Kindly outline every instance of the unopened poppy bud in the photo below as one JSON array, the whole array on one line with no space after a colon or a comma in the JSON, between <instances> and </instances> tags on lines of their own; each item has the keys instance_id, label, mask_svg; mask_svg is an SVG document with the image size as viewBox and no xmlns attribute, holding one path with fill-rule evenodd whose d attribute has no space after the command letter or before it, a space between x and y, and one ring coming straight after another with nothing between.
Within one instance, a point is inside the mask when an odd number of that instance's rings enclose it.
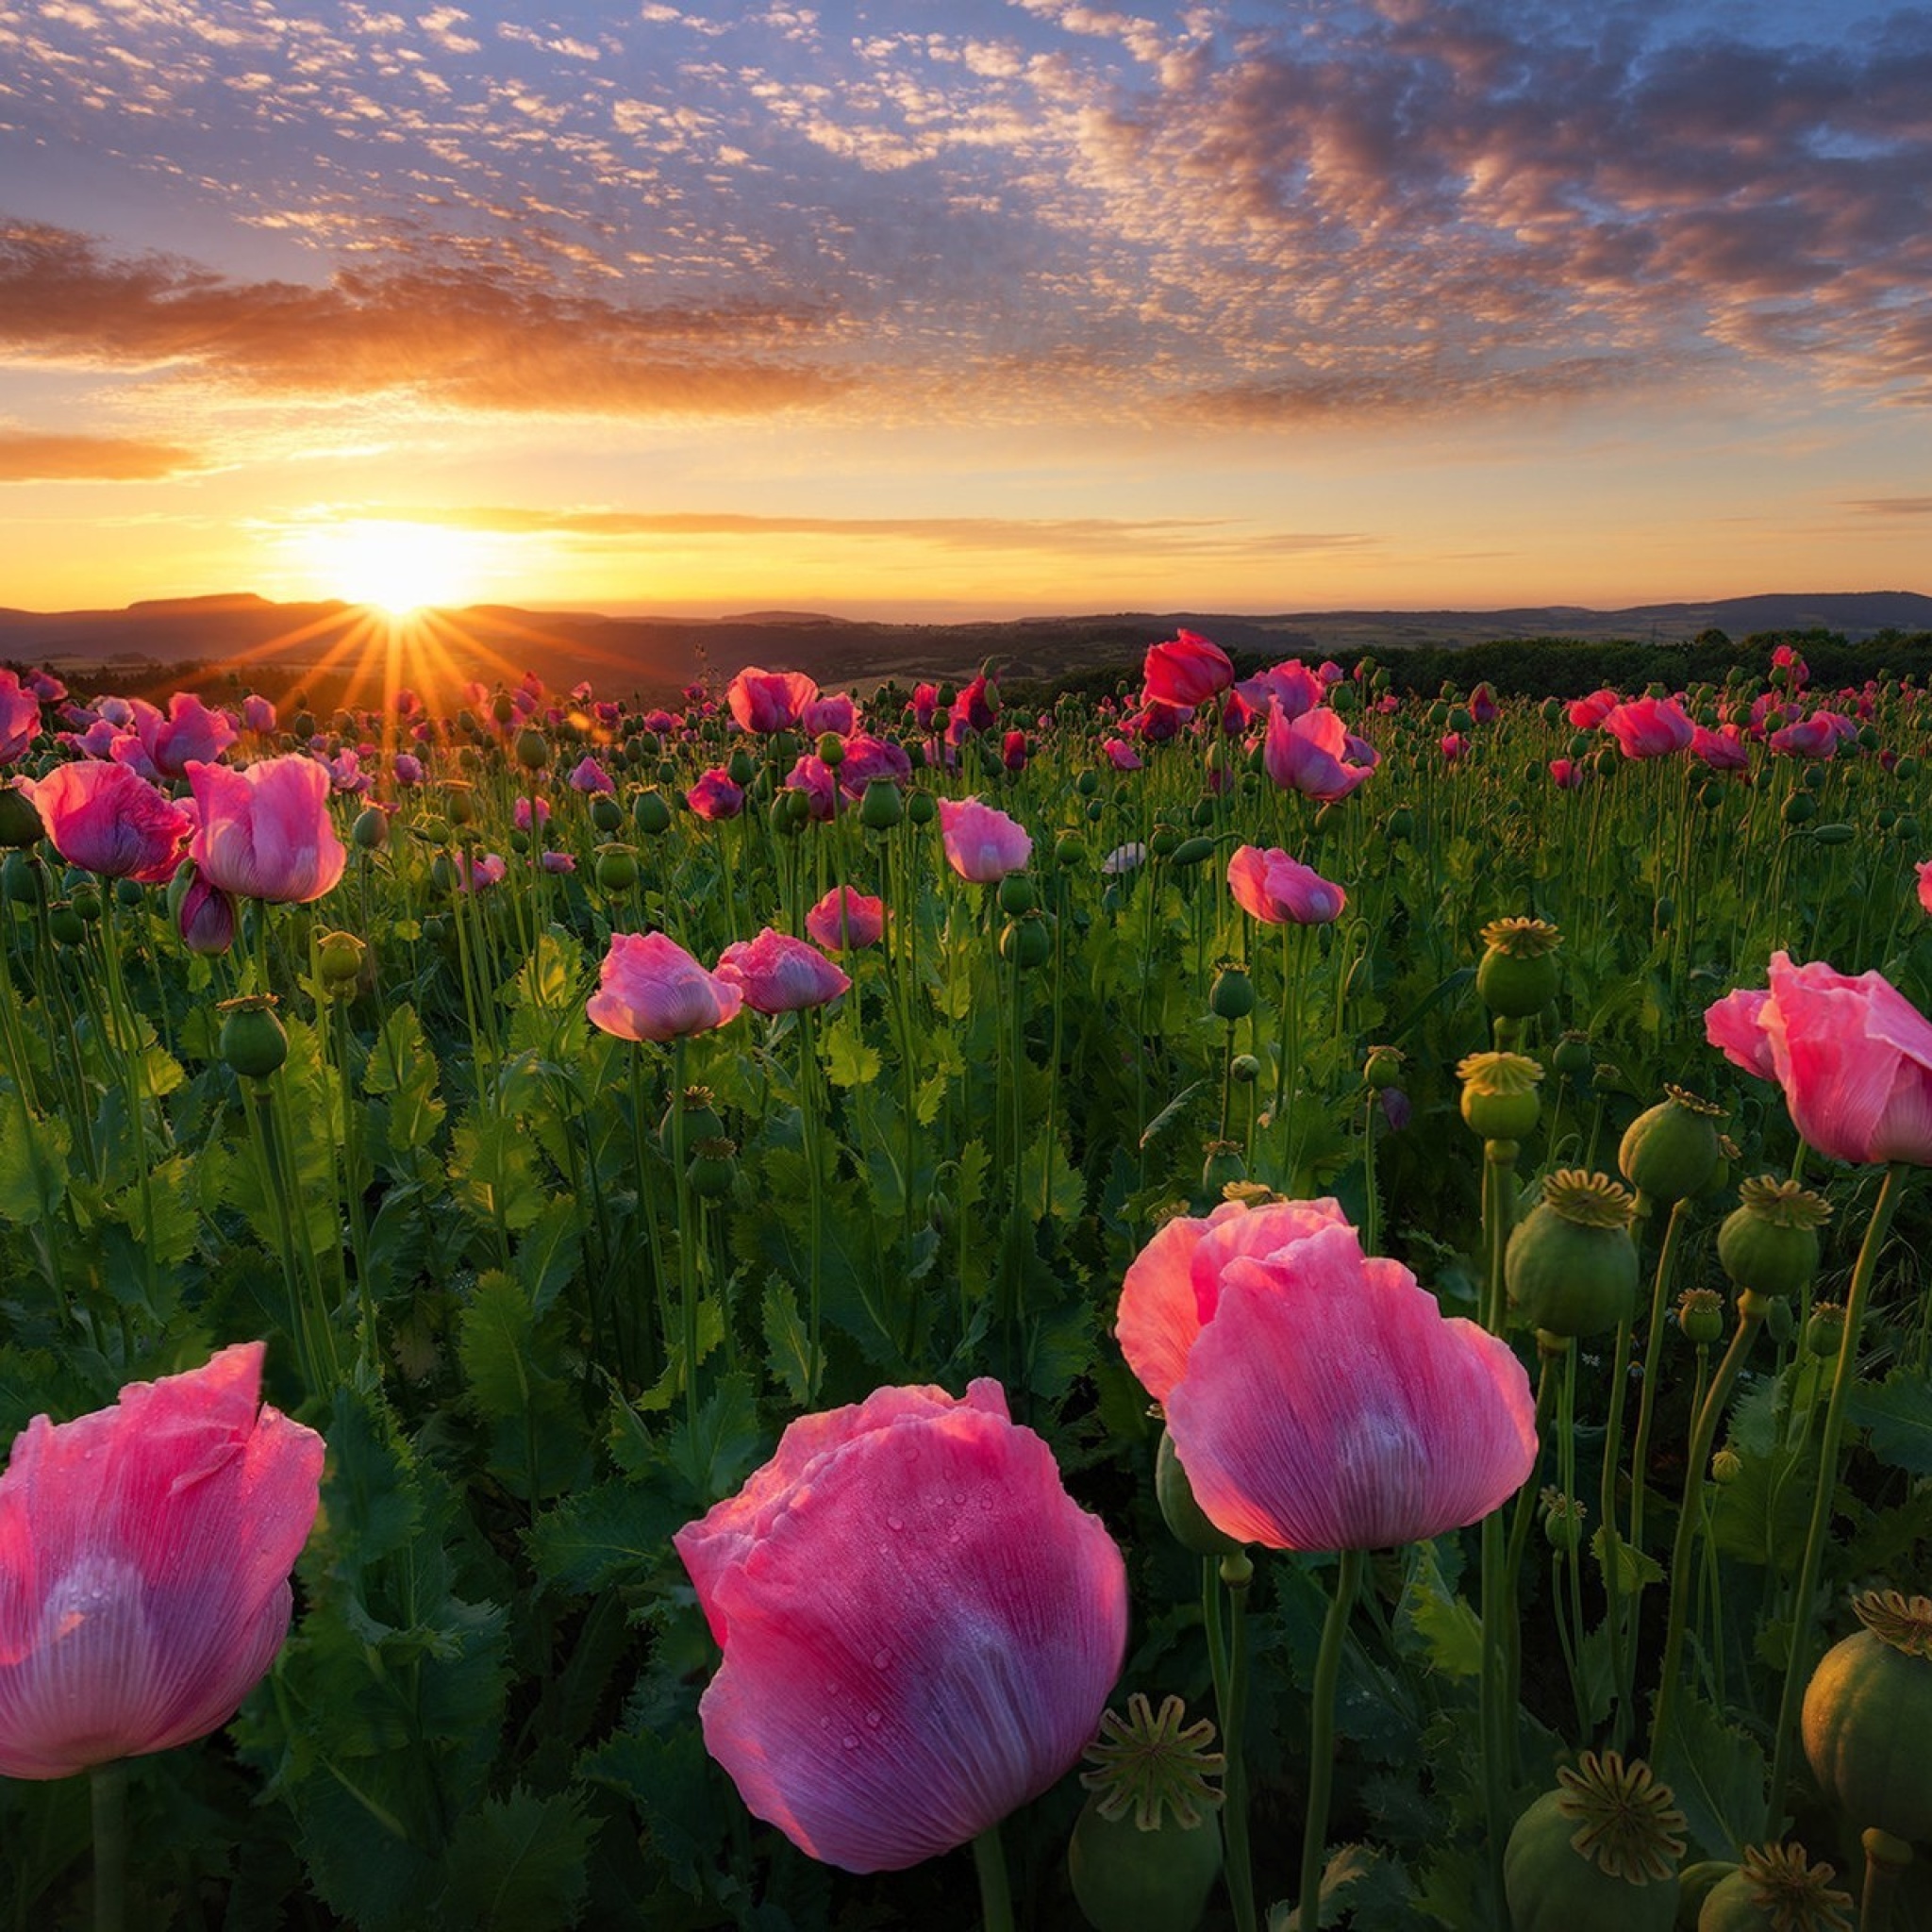
<instances>
[{"instance_id":1,"label":"unopened poppy bud","mask_svg":"<svg viewBox=\"0 0 1932 1932\"><path fill-rule=\"evenodd\" d=\"M907 795L905 802L907 816L914 825L924 825L931 823L937 812L937 803L932 794L922 791L913 791Z\"/></svg>"},{"instance_id":2,"label":"unopened poppy bud","mask_svg":"<svg viewBox=\"0 0 1932 1932\"><path fill-rule=\"evenodd\" d=\"M1052 951L1052 936L1046 922L1040 914L1029 912L1020 919L1008 922L1002 933L1000 941L1000 956L1025 971L1038 968L1047 960Z\"/></svg>"},{"instance_id":3,"label":"unopened poppy bud","mask_svg":"<svg viewBox=\"0 0 1932 1932\"><path fill-rule=\"evenodd\" d=\"M736 1142L714 1135L695 1141L689 1168L689 1178L691 1189L702 1199L716 1201L727 1197L732 1191L736 1174Z\"/></svg>"},{"instance_id":4,"label":"unopened poppy bud","mask_svg":"<svg viewBox=\"0 0 1932 1932\"><path fill-rule=\"evenodd\" d=\"M273 994L254 994L220 1004L225 1016L218 1039L218 1056L234 1072L244 1078L266 1079L283 1065L290 1050L286 1032L275 1010L275 1000Z\"/></svg>"},{"instance_id":5,"label":"unopened poppy bud","mask_svg":"<svg viewBox=\"0 0 1932 1932\"><path fill-rule=\"evenodd\" d=\"M1743 1472L1742 1458L1735 1449L1725 1446L1717 1450L1710 1459L1710 1479L1721 1486L1734 1482Z\"/></svg>"},{"instance_id":6,"label":"unopened poppy bud","mask_svg":"<svg viewBox=\"0 0 1932 1932\"><path fill-rule=\"evenodd\" d=\"M1400 1049L1388 1045L1377 1045L1370 1050L1364 1065L1364 1080L1370 1088L1379 1092L1397 1087L1402 1077L1404 1056Z\"/></svg>"},{"instance_id":7,"label":"unopened poppy bud","mask_svg":"<svg viewBox=\"0 0 1932 1932\"><path fill-rule=\"evenodd\" d=\"M87 927L69 900L57 900L48 908L48 930L57 943L65 946L78 946L85 941Z\"/></svg>"},{"instance_id":8,"label":"unopened poppy bud","mask_svg":"<svg viewBox=\"0 0 1932 1932\"><path fill-rule=\"evenodd\" d=\"M1060 834L1054 846L1054 861L1058 868L1067 869L1082 864L1087 857L1087 847L1084 840L1076 833Z\"/></svg>"},{"instance_id":9,"label":"unopened poppy bud","mask_svg":"<svg viewBox=\"0 0 1932 1932\"><path fill-rule=\"evenodd\" d=\"M375 852L387 847L390 835L389 815L378 806L369 806L358 814L352 826L351 841L358 851Z\"/></svg>"},{"instance_id":10,"label":"unopened poppy bud","mask_svg":"<svg viewBox=\"0 0 1932 1932\"><path fill-rule=\"evenodd\" d=\"M98 887L90 882L78 885L72 891L71 903L75 914L85 924L92 924L99 922L103 912L103 904Z\"/></svg>"},{"instance_id":11,"label":"unopened poppy bud","mask_svg":"<svg viewBox=\"0 0 1932 1932\"><path fill-rule=\"evenodd\" d=\"M444 815L452 825L464 825L474 823L477 815L473 791L469 785L460 781L452 781L444 787Z\"/></svg>"},{"instance_id":12,"label":"unopened poppy bud","mask_svg":"<svg viewBox=\"0 0 1932 1932\"><path fill-rule=\"evenodd\" d=\"M345 931L332 931L322 936L318 942L318 960L321 975L325 985L333 989L352 986L359 975L367 950L366 944L359 937Z\"/></svg>"},{"instance_id":13,"label":"unopened poppy bud","mask_svg":"<svg viewBox=\"0 0 1932 1932\"><path fill-rule=\"evenodd\" d=\"M680 1110L683 1116L682 1131L687 1154L701 1141L724 1139L724 1124L716 1110L713 1092L708 1087L691 1086L673 1097L660 1120L658 1133L659 1148L668 1157L674 1157L678 1130L676 1117Z\"/></svg>"},{"instance_id":14,"label":"unopened poppy bud","mask_svg":"<svg viewBox=\"0 0 1932 1932\"><path fill-rule=\"evenodd\" d=\"M1246 1180L1246 1167L1240 1141L1215 1141L1208 1143L1202 1175L1203 1191L1215 1200L1223 1198L1223 1191L1229 1184Z\"/></svg>"},{"instance_id":15,"label":"unopened poppy bud","mask_svg":"<svg viewBox=\"0 0 1932 1932\"><path fill-rule=\"evenodd\" d=\"M1258 1080L1261 1070L1259 1060L1255 1055L1245 1053L1235 1056L1230 1064L1229 1070L1234 1082L1241 1085L1251 1085Z\"/></svg>"},{"instance_id":16,"label":"unopened poppy bud","mask_svg":"<svg viewBox=\"0 0 1932 1932\"><path fill-rule=\"evenodd\" d=\"M1587 1075L1591 1070L1593 1058L1590 1036L1586 1033L1572 1030L1563 1033L1552 1051L1551 1061L1554 1071L1563 1077L1575 1080Z\"/></svg>"},{"instance_id":17,"label":"unopened poppy bud","mask_svg":"<svg viewBox=\"0 0 1932 1932\"><path fill-rule=\"evenodd\" d=\"M31 846L44 836L44 826L36 808L24 791L10 785L0 785L0 847L22 849Z\"/></svg>"},{"instance_id":18,"label":"unopened poppy bud","mask_svg":"<svg viewBox=\"0 0 1932 1932\"><path fill-rule=\"evenodd\" d=\"M1157 1498L1165 1523L1182 1547L1198 1556L1219 1557L1241 1550L1241 1543L1215 1526L1201 1510L1169 1435L1163 1431L1157 1456L1156 1477Z\"/></svg>"},{"instance_id":19,"label":"unopened poppy bud","mask_svg":"<svg viewBox=\"0 0 1932 1932\"><path fill-rule=\"evenodd\" d=\"M1023 873L1008 873L998 883L998 897L1001 909L1012 917L1019 917L1033 910L1038 901L1032 880Z\"/></svg>"}]
</instances>

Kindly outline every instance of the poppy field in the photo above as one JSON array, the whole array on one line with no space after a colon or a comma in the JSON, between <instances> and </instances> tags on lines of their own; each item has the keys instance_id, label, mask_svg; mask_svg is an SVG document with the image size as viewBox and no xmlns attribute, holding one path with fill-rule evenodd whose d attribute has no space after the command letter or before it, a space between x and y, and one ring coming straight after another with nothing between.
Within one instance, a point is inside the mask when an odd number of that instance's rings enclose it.
<instances>
[{"instance_id":1,"label":"poppy field","mask_svg":"<svg viewBox=\"0 0 1932 1932\"><path fill-rule=\"evenodd\" d=\"M1376 664L1244 666L1184 631L1105 695L1002 693L996 675L855 697L755 666L662 705L525 680L366 712L68 689L43 670L0 680L0 1922L17 1927L966 1928L1904 1931L1932 1922L1932 1301L1924 1266L1932 1144L1932 693L1886 671L1825 691L1789 643L1715 682L1549 698L1403 694Z\"/></svg>"}]
</instances>

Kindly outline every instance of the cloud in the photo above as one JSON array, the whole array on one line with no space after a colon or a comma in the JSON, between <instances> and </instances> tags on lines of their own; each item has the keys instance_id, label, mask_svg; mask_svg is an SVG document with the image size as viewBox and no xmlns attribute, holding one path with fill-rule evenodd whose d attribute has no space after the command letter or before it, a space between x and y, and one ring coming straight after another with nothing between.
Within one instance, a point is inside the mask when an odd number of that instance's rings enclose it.
<instances>
[{"instance_id":1,"label":"cloud","mask_svg":"<svg viewBox=\"0 0 1932 1932\"><path fill-rule=\"evenodd\" d=\"M640 512L601 509L548 509L511 506L475 506L428 509L359 505L332 513L344 520L419 523L506 536L563 536L610 542L655 537L677 541L807 537L839 541L915 541L952 551L1200 557L1357 550L1375 541L1362 533L1263 531L1216 519L1018 518L930 516L895 518L779 516L720 512ZM310 512L310 522L330 512Z\"/></svg>"},{"instance_id":2,"label":"cloud","mask_svg":"<svg viewBox=\"0 0 1932 1932\"><path fill-rule=\"evenodd\" d=\"M43 434L0 430L0 483L62 481L151 481L203 467L194 451L174 444L124 438L79 434Z\"/></svg>"},{"instance_id":3,"label":"cloud","mask_svg":"<svg viewBox=\"0 0 1932 1932\"><path fill-rule=\"evenodd\" d=\"M844 386L844 376L777 354L783 344L830 332L836 317L746 300L702 306L634 307L533 287L485 268L340 270L325 286L235 281L169 256L114 256L91 239L47 225L0 224L0 346L15 362L207 378L252 392L320 400L392 392L441 407L534 413L754 414L822 402Z\"/></svg>"},{"instance_id":4,"label":"cloud","mask_svg":"<svg viewBox=\"0 0 1932 1932\"><path fill-rule=\"evenodd\" d=\"M1932 496L1889 496L1885 497L1849 500L1843 507L1860 514L1887 518L1932 516Z\"/></svg>"}]
</instances>

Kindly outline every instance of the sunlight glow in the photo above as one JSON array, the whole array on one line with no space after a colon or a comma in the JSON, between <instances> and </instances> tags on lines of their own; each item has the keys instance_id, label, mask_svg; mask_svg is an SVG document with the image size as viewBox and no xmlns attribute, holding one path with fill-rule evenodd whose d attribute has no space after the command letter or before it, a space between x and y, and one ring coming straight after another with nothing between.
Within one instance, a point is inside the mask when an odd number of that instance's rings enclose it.
<instances>
[{"instance_id":1,"label":"sunlight glow","mask_svg":"<svg viewBox=\"0 0 1932 1932\"><path fill-rule=\"evenodd\" d=\"M432 525L365 519L312 525L298 540L300 557L323 593L401 616L427 606L453 606L476 601L489 573L489 541L479 534Z\"/></svg>"}]
</instances>

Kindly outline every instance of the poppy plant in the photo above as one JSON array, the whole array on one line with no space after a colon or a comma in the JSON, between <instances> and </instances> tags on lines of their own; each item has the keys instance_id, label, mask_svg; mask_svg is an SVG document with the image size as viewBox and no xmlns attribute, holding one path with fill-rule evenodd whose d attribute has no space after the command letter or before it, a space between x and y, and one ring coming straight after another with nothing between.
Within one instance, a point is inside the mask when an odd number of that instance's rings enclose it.
<instances>
[{"instance_id":1,"label":"poppy plant","mask_svg":"<svg viewBox=\"0 0 1932 1932\"><path fill-rule=\"evenodd\" d=\"M291 754L237 770L198 761L189 764L187 774L201 817L189 852L202 875L212 885L240 896L277 904L310 903L325 895L339 881L346 865L347 852L334 829L329 811L330 775L326 767L305 756Z\"/></svg>"},{"instance_id":2,"label":"poppy plant","mask_svg":"<svg viewBox=\"0 0 1932 1932\"><path fill-rule=\"evenodd\" d=\"M1057 1782L1091 1740L1123 1659L1126 1628L1125 1565L1106 1527L1067 1495L1050 1450L1035 1432L1012 1424L1000 1385L981 1377L958 1399L935 1387L882 1388L859 1404L793 1421L770 1462L674 1540L724 1659L699 1705L705 1740L750 1808L814 1857L857 1873L900 1870L971 1841Z\"/></svg>"},{"instance_id":3,"label":"poppy plant","mask_svg":"<svg viewBox=\"0 0 1932 1932\"><path fill-rule=\"evenodd\" d=\"M745 997L738 982L708 971L666 934L615 933L601 966L599 990L586 1002L587 1016L603 1032L632 1041L663 1042L720 1027L738 1016Z\"/></svg>"}]
</instances>

